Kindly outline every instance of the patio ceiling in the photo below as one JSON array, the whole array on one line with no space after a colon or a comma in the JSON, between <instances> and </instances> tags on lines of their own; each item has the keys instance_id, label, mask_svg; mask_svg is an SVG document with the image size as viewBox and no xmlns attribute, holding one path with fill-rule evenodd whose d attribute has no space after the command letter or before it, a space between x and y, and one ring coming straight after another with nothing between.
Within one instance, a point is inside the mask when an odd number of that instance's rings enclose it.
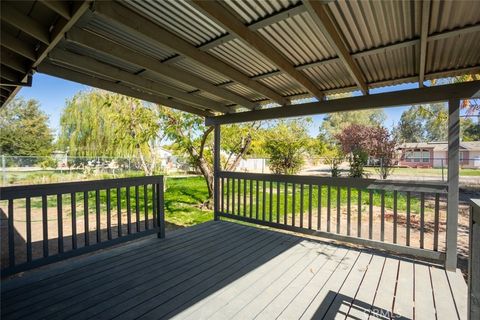
<instances>
[{"instance_id":1,"label":"patio ceiling","mask_svg":"<svg viewBox=\"0 0 480 320\"><path fill-rule=\"evenodd\" d=\"M227 1L98 1L40 1L2 2L1 19L1 105L11 99L22 85L29 85L30 75L36 71L154 102L204 116L236 113L259 109L273 103L288 108L297 100L314 97L321 101L327 96L335 93L359 91L367 96L369 89L403 83L419 83L421 88L425 81L442 77L480 73L480 1L343 1L277 0L256 2L249 0Z\"/></svg>"}]
</instances>

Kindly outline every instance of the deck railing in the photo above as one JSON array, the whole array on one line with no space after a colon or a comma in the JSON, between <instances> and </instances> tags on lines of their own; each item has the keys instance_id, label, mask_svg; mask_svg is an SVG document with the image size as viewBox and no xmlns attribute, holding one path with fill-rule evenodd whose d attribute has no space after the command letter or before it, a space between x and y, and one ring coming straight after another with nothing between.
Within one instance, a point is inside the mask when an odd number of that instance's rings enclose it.
<instances>
[{"instance_id":1,"label":"deck railing","mask_svg":"<svg viewBox=\"0 0 480 320\"><path fill-rule=\"evenodd\" d=\"M164 238L165 226L164 219L163 176L129 178L75 182L22 186L13 186L0 188L0 209L2 213L2 230L1 234L2 256L2 276L33 268L38 266L109 246L143 236L155 233Z\"/></svg>"},{"instance_id":2,"label":"deck railing","mask_svg":"<svg viewBox=\"0 0 480 320\"><path fill-rule=\"evenodd\" d=\"M469 237L469 258L468 281L468 286L469 290L468 295L468 319L480 319L480 199L473 199L471 202Z\"/></svg>"},{"instance_id":3,"label":"deck railing","mask_svg":"<svg viewBox=\"0 0 480 320\"><path fill-rule=\"evenodd\" d=\"M233 172L219 172L217 176L219 189L216 217L224 217L298 232L307 233L368 246L440 261L445 261L446 214L446 185L441 183L403 182L366 179L260 174Z\"/></svg>"}]
</instances>

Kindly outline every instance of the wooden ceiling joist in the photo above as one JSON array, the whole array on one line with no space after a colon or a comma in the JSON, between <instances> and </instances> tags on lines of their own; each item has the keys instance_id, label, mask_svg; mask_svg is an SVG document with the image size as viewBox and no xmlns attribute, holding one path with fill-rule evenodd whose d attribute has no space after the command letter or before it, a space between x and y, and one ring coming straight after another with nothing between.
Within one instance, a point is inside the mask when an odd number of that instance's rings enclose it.
<instances>
[{"instance_id":1,"label":"wooden ceiling joist","mask_svg":"<svg viewBox=\"0 0 480 320\"><path fill-rule=\"evenodd\" d=\"M303 73L295 69L294 65L282 54L257 33L251 30L246 26L235 16L227 10L224 9L222 5L215 1L192 0L190 3L198 10L212 19L218 24L222 26L230 32L253 48L306 89L319 100L323 99L323 94L319 88Z\"/></svg>"},{"instance_id":2,"label":"wooden ceiling joist","mask_svg":"<svg viewBox=\"0 0 480 320\"><path fill-rule=\"evenodd\" d=\"M221 103L199 96L190 94L176 89L130 73L98 61L92 58L65 51L61 50L56 50L49 55L49 59L60 62L60 63L84 70L85 72L107 77L111 79L127 83L132 86L154 93L180 99L203 108L215 110L224 113L230 112L230 109Z\"/></svg>"},{"instance_id":3,"label":"wooden ceiling joist","mask_svg":"<svg viewBox=\"0 0 480 320\"><path fill-rule=\"evenodd\" d=\"M71 10L70 3L69 1L57 0L40 0L40 4L41 3L64 18L64 19L69 20L72 18L71 15Z\"/></svg>"},{"instance_id":4,"label":"wooden ceiling joist","mask_svg":"<svg viewBox=\"0 0 480 320\"><path fill-rule=\"evenodd\" d=\"M39 22L25 15L12 6L7 6L7 1L1 1L1 20L13 26L22 31L41 42L48 45L50 42L50 36L49 32L48 27L43 25Z\"/></svg>"},{"instance_id":5,"label":"wooden ceiling joist","mask_svg":"<svg viewBox=\"0 0 480 320\"><path fill-rule=\"evenodd\" d=\"M356 62L354 61L345 44L328 14L325 5L321 1L313 0L305 0L304 3L310 15L340 59L344 64L347 70L363 94L368 94L368 88L365 77Z\"/></svg>"},{"instance_id":6,"label":"wooden ceiling joist","mask_svg":"<svg viewBox=\"0 0 480 320\"><path fill-rule=\"evenodd\" d=\"M259 105L229 91L216 86L190 73L174 67L164 64L153 58L144 55L107 39L101 37L90 32L76 28L72 28L67 34L66 38L67 40L109 55L114 56L122 60L158 74L160 74L180 82L207 92L221 98L232 102L251 110L256 108Z\"/></svg>"},{"instance_id":7,"label":"wooden ceiling joist","mask_svg":"<svg viewBox=\"0 0 480 320\"><path fill-rule=\"evenodd\" d=\"M38 68L40 72L79 83L109 91L118 93L133 97L147 101L164 105L183 111L203 116L210 116L215 115L211 112L207 111L187 105L182 102L155 95L145 92L139 91L124 85L95 77L68 69L57 66L48 62L43 62Z\"/></svg>"},{"instance_id":8,"label":"wooden ceiling joist","mask_svg":"<svg viewBox=\"0 0 480 320\"><path fill-rule=\"evenodd\" d=\"M136 13L117 3L113 2L100 1L95 4L95 13L101 16L114 24L126 27L136 34L136 36L145 38L149 41L153 41L171 49L172 50L186 56L207 68L240 83L254 91L269 98L282 105L287 105L289 101L273 90L251 79L246 75L221 60L202 51L178 36Z\"/></svg>"},{"instance_id":9,"label":"wooden ceiling joist","mask_svg":"<svg viewBox=\"0 0 480 320\"><path fill-rule=\"evenodd\" d=\"M422 87L424 86L425 74L426 65L427 47L428 36L430 16L430 12L431 4L430 0L424 0L422 3L422 11L420 41L420 46L419 69L419 86Z\"/></svg>"},{"instance_id":10,"label":"wooden ceiling joist","mask_svg":"<svg viewBox=\"0 0 480 320\"><path fill-rule=\"evenodd\" d=\"M10 50L32 61L35 61L37 56L36 52L33 47L32 47L25 42L18 39L4 30L1 30L1 46Z\"/></svg>"}]
</instances>

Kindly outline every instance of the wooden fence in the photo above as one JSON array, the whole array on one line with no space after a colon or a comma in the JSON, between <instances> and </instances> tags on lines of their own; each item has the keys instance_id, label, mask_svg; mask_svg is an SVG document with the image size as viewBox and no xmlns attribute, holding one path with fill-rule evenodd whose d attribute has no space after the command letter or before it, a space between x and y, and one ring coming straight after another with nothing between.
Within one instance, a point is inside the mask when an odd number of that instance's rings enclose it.
<instances>
[{"instance_id":1,"label":"wooden fence","mask_svg":"<svg viewBox=\"0 0 480 320\"><path fill-rule=\"evenodd\" d=\"M143 236L155 233L164 238L165 231L163 189L163 176L128 178L22 186L0 187L0 199L2 214L2 276L33 268L42 265L109 246Z\"/></svg>"},{"instance_id":2,"label":"wooden fence","mask_svg":"<svg viewBox=\"0 0 480 320\"><path fill-rule=\"evenodd\" d=\"M446 214L446 198L447 188L445 184L413 182L388 181L368 179L259 174L232 172L218 172L218 198L216 217L224 217L297 232L313 234L338 240L435 260L445 261Z\"/></svg>"}]
</instances>

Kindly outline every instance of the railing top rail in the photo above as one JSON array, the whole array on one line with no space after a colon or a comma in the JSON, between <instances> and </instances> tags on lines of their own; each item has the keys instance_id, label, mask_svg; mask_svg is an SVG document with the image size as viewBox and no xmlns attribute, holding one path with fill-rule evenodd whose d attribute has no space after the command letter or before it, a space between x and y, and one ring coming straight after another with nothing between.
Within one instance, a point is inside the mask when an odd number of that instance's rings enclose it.
<instances>
[{"instance_id":1,"label":"railing top rail","mask_svg":"<svg viewBox=\"0 0 480 320\"><path fill-rule=\"evenodd\" d=\"M447 184L440 182L406 181L370 179L345 177L325 177L315 176L293 175L285 175L269 174L222 171L218 173L218 177L229 178L262 180L278 182L313 184L318 184L343 187L348 187L364 189L370 189L390 191L403 191L447 194Z\"/></svg>"},{"instance_id":2,"label":"railing top rail","mask_svg":"<svg viewBox=\"0 0 480 320\"><path fill-rule=\"evenodd\" d=\"M158 176L135 177L99 180L76 181L60 183L29 185L24 185L0 187L0 200L9 200L50 195L65 194L75 192L80 192L103 189L116 188L128 186L138 186L148 184L153 184L158 183L163 180L163 175L156 175Z\"/></svg>"}]
</instances>

